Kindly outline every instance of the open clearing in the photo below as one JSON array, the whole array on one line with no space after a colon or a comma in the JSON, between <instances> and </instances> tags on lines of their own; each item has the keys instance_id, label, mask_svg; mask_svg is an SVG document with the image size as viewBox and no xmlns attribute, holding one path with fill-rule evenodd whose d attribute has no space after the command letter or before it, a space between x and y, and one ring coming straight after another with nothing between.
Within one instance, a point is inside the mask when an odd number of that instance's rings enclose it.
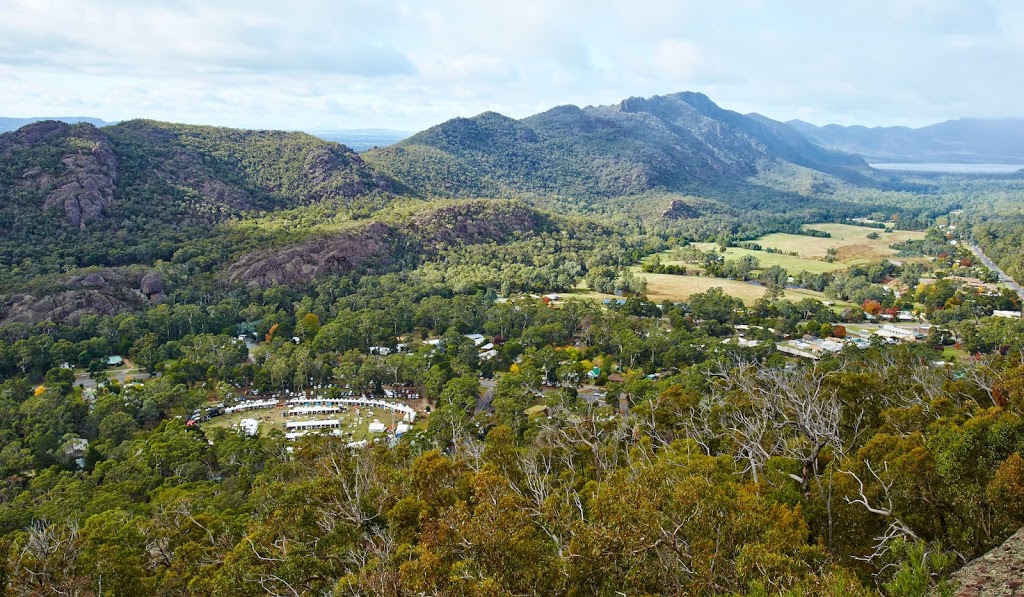
<instances>
[{"instance_id":1,"label":"open clearing","mask_svg":"<svg viewBox=\"0 0 1024 597\"><path fill-rule=\"evenodd\" d=\"M722 288L725 294L739 298L749 305L764 295L767 287L754 283L729 279L692 275L680 275L645 273L635 265L632 269L634 274L646 278L648 285L646 294L648 299L656 303L666 300L677 302L687 301L692 295L705 292L714 287ZM625 297L594 292L581 285L568 293L559 293L562 301L572 299L601 301L606 300L620 300ZM824 302L832 300L823 293L810 290L789 288L785 290L784 297L796 303L805 298L810 298ZM835 307L847 307L853 304L841 301L834 301Z\"/></svg>"},{"instance_id":2,"label":"open clearing","mask_svg":"<svg viewBox=\"0 0 1024 597\"><path fill-rule=\"evenodd\" d=\"M354 442L383 436L379 434L372 434L367 431L371 422L378 421L390 428L402 420L402 414L387 409L361 408L357 416L357 409L353 407L346 411L325 415L285 417L286 408L276 407L271 409L252 410L214 417L200 425L210 428L237 426L242 419L256 419L260 424L259 429L260 435L267 436L274 428L285 433L285 421L303 421L333 419L339 419L341 423L340 430L345 433L345 438Z\"/></svg>"},{"instance_id":3,"label":"open clearing","mask_svg":"<svg viewBox=\"0 0 1024 597\"><path fill-rule=\"evenodd\" d=\"M705 292L714 287L722 288L724 293L742 300L749 305L764 295L767 289L763 286L753 283L721 278L699 276L643 273L637 269L636 274L646 278L648 283L647 296L655 303L663 300L686 301L692 295ZM805 298L813 298L823 302L829 300L823 293L800 289L786 289L785 298L795 302Z\"/></svg>"},{"instance_id":4,"label":"open clearing","mask_svg":"<svg viewBox=\"0 0 1024 597\"><path fill-rule=\"evenodd\" d=\"M896 253L889 245L907 240L924 238L924 232L914 231L897 231L886 233L878 229L842 224L820 223L803 226L831 233L831 239L783 233L768 234L752 241L766 248L777 248L784 253L772 253L735 247L729 247L723 255L727 260L749 255L757 258L762 269L778 265L793 274L803 271L814 273L825 273L845 269L852 265L864 264L891 257ZM700 266L672 259L673 249L658 254L663 264L686 265L688 271L700 271ZM705 252L715 249L717 245L710 243L694 243L695 247ZM830 247L838 250L835 260L830 263L825 260ZM866 238L873 232L879 233L879 239ZM904 259L904 261L917 261L921 259ZM798 255L785 254L793 252Z\"/></svg>"},{"instance_id":5,"label":"open clearing","mask_svg":"<svg viewBox=\"0 0 1024 597\"><path fill-rule=\"evenodd\" d=\"M761 269L767 268L777 265L792 273L803 271L814 273L825 273L847 268L849 264L843 263L837 261L832 263L826 262L823 258L819 260L803 257L759 251L735 247L729 247L724 254L726 259L735 259L742 256L749 255L756 257L760 264ZM716 245L708 242L693 245L704 251L712 250ZM688 269L692 267L682 262L668 261L667 263L674 264L687 265ZM758 240L753 242L757 242L764 247L769 246ZM670 251L662 255L669 255ZM797 236L795 238L805 238Z\"/></svg>"},{"instance_id":6,"label":"open clearing","mask_svg":"<svg viewBox=\"0 0 1024 597\"><path fill-rule=\"evenodd\" d=\"M783 254L732 247L726 250L725 257L732 260L745 255L756 256L762 269L777 265L794 274L799 272L824 273L845 269L852 265L864 264L891 257L896 253L889 245L907 240L924 238L924 232L901 230L887 233L879 229L843 224L817 223L803 226L830 233L831 239L783 233L768 234L753 241L765 248L779 249ZM639 267L632 267L633 272L647 279L647 297L653 301L685 301L695 294L720 286L726 294L739 298L749 305L765 294L766 288L758 284L728 279L702 276L643 273ZM824 302L830 300L825 294L804 289L786 289L785 297L794 302L808 297ZM571 293L564 294L563 298L615 299L620 297L592 292L584 288L578 288ZM702 270L698 265L672 260L672 249L659 254L662 263L684 265L691 274ZM837 255L834 263L825 261L829 248L837 248ZM708 243L694 244L703 251L708 251L717 245ZM837 308L851 305L841 301L835 301ZM877 239L866 238L873 232L879 234ZM798 255L785 255L792 251Z\"/></svg>"},{"instance_id":7,"label":"open clearing","mask_svg":"<svg viewBox=\"0 0 1024 597\"><path fill-rule=\"evenodd\" d=\"M843 224L807 224L803 228L811 228L830 233L832 238L822 238L782 233L775 233L763 236L755 241L763 247L773 247L785 252L795 252L802 258L823 261L829 248L836 248L838 252L836 261L846 265L861 264L893 256L895 252L888 245L907 240L924 238L925 232L899 230L889 233L870 228ZM879 239L868 239L867 235L873 232L878 233Z\"/></svg>"}]
</instances>

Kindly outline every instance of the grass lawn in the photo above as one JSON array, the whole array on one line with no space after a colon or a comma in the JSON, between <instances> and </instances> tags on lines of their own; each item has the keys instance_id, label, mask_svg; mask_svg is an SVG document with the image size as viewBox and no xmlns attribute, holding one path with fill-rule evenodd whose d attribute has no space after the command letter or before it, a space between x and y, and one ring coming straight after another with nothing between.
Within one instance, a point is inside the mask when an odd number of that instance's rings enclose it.
<instances>
[{"instance_id":1,"label":"grass lawn","mask_svg":"<svg viewBox=\"0 0 1024 597\"><path fill-rule=\"evenodd\" d=\"M785 253L771 253L735 247L726 248L725 258L734 259L749 255L757 258L762 268L778 265L793 274L803 271L814 273L825 273L845 269L852 265L868 263L893 256L896 252L888 246L906 240L924 238L924 232L912 231L896 231L888 234L876 229L842 224L821 223L804 226L831 233L832 238L822 238L782 233L768 234L752 241L764 247L779 249ZM658 254L663 264L686 265L688 271L700 270L698 265L672 260L672 249ZM717 248L714 243L695 243L695 247L705 252ZM836 248L838 252L835 260L830 263L825 260L829 248ZM879 233L879 239L866 238L873 232ZM907 261L918 261L922 259L903 259ZM784 254L796 251L797 255Z\"/></svg>"},{"instance_id":2,"label":"grass lawn","mask_svg":"<svg viewBox=\"0 0 1024 597\"><path fill-rule=\"evenodd\" d=\"M923 238L925 232L907 231L883 232L877 229L843 224L819 223L804 226L831 233L831 239L781 233L768 234L752 241L766 248L770 247L781 250L783 254L733 247L726 249L725 257L730 260L750 254L758 259L762 269L777 265L787 270L791 275L799 272L824 273L845 269L852 265L868 263L890 257L896 253L888 245L907 240ZM689 296L717 287L749 304L764 294L765 287L728 279L641 273L639 268L633 267L634 271L648 280L648 296L653 300L686 300ZM824 302L829 299L821 292L788 289L785 293L786 298L795 301L805 298L813 298ZM662 263L686 265L688 273L699 269L696 265L672 260L672 250L659 253ZM825 261L828 249L837 248L836 260L831 263ZM697 243L696 247L704 251L712 250L716 245L709 243ZM851 305L844 302L836 302L836 309ZM879 239L866 238L873 232L878 233ZM797 255L784 254L795 251Z\"/></svg>"},{"instance_id":3,"label":"grass lawn","mask_svg":"<svg viewBox=\"0 0 1024 597\"><path fill-rule=\"evenodd\" d=\"M614 295L596 292L586 287L584 282L578 287L574 288L572 292L562 293L558 293L560 298L559 302L563 302L570 299L583 300L589 300L602 301L606 299L613 300L626 298Z\"/></svg>"},{"instance_id":4,"label":"grass lawn","mask_svg":"<svg viewBox=\"0 0 1024 597\"><path fill-rule=\"evenodd\" d=\"M317 415L305 417L284 417L287 409L275 407L271 409L255 410L216 417L200 424L210 428L237 426L241 420L249 418L258 420L260 424L259 428L261 436L267 436L274 428L286 433L285 421L299 421L337 419L341 421L341 430L346 433L345 438L351 441L358 441L383 436L383 434L368 434L368 425L376 420L389 427L401 422L403 415L387 409L360 409L361 414L357 417L355 408L350 407L349 411L326 415ZM427 419L417 416L417 425ZM329 429L323 433L330 433Z\"/></svg>"},{"instance_id":5,"label":"grass lawn","mask_svg":"<svg viewBox=\"0 0 1024 597\"><path fill-rule=\"evenodd\" d=\"M946 346L942 352L942 359L948 362L959 362L964 361L970 358L970 354L966 351L962 349L958 349L952 346Z\"/></svg>"}]
</instances>

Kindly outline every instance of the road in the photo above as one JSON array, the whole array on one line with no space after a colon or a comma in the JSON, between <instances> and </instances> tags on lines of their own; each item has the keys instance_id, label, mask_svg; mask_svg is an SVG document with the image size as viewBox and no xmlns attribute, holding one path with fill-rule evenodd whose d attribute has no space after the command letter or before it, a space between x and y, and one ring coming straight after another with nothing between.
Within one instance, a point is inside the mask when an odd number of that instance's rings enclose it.
<instances>
[{"instance_id":1,"label":"road","mask_svg":"<svg viewBox=\"0 0 1024 597\"><path fill-rule=\"evenodd\" d=\"M1012 289L1024 300L1024 289L1000 268L976 245L972 243L968 246L974 254L981 260L983 264L991 270L998 273L1000 281L1004 283Z\"/></svg>"},{"instance_id":2,"label":"road","mask_svg":"<svg viewBox=\"0 0 1024 597\"><path fill-rule=\"evenodd\" d=\"M495 390L497 381L493 379L489 380L483 378L480 382L482 387L486 388L485 393L478 399L474 414L475 415L491 410L491 404Z\"/></svg>"},{"instance_id":3,"label":"road","mask_svg":"<svg viewBox=\"0 0 1024 597\"><path fill-rule=\"evenodd\" d=\"M491 405L497 384L497 380L493 379L489 380L481 378L480 384L486 390L477 401L474 411L474 416L491 410ZM604 405L602 389L596 386L584 385L578 389L578 394L580 398L592 404Z\"/></svg>"},{"instance_id":4,"label":"road","mask_svg":"<svg viewBox=\"0 0 1024 597\"><path fill-rule=\"evenodd\" d=\"M137 368L129 361L125 361L125 366L105 370L102 375L108 378L116 379L119 383L124 384L126 379L130 378L134 381L140 381L152 377L147 371ZM77 372L74 384L79 385L87 389L95 389L97 386L97 381L91 377L85 371Z\"/></svg>"}]
</instances>

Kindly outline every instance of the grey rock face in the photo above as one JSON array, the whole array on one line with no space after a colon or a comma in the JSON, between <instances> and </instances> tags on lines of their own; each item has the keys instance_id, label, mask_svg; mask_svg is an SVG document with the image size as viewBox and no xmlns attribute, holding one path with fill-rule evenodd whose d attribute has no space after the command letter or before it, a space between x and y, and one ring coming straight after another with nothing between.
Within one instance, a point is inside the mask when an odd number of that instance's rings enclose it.
<instances>
[{"instance_id":1,"label":"grey rock face","mask_svg":"<svg viewBox=\"0 0 1024 597\"><path fill-rule=\"evenodd\" d=\"M100 220L103 216L103 210L114 200L117 174L117 162L113 151L105 137L98 130L93 133L76 139L83 147L77 152L66 155L61 161L64 171L56 183L56 188L48 194L44 202L44 209L62 205L66 216L73 225L84 229L88 223Z\"/></svg>"},{"instance_id":2,"label":"grey rock face","mask_svg":"<svg viewBox=\"0 0 1024 597\"><path fill-rule=\"evenodd\" d=\"M144 294L151 298L164 294L164 279L158 272L150 272L143 276L140 282L140 288L143 294Z\"/></svg>"},{"instance_id":3,"label":"grey rock face","mask_svg":"<svg viewBox=\"0 0 1024 597\"><path fill-rule=\"evenodd\" d=\"M959 597L1001 597L1024 596L1024 530L1023 528L998 547L971 562L952 576L953 584L959 589L955 594Z\"/></svg>"}]
</instances>

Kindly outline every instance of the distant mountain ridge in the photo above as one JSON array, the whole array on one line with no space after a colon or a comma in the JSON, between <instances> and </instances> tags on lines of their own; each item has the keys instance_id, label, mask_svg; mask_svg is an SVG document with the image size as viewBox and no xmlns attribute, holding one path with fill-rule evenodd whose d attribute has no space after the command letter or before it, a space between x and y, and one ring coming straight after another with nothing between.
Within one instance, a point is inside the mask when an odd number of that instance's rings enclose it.
<instances>
[{"instance_id":1,"label":"distant mountain ridge","mask_svg":"<svg viewBox=\"0 0 1024 597\"><path fill-rule=\"evenodd\" d=\"M1024 119L991 120L963 118L943 122L919 128L846 126L831 124L820 127L800 120L794 120L786 123L822 147L860 155L870 162L935 162L970 163L1024 164Z\"/></svg>"},{"instance_id":2,"label":"distant mountain ridge","mask_svg":"<svg viewBox=\"0 0 1024 597\"><path fill-rule=\"evenodd\" d=\"M101 127L115 124L97 118L77 116L79 117L36 117L22 118L0 117L0 133L14 131L24 126L38 122L46 121L50 120L63 122L68 124L87 123L97 127Z\"/></svg>"},{"instance_id":3,"label":"distant mountain ridge","mask_svg":"<svg viewBox=\"0 0 1024 597\"><path fill-rule=\"evenodd\" d=\"M746 179L761 172L766 164L786 163L823 172L846 180L863 181L871 172L862 158L825 149L811 142L787 124L759 116L747 116L721 108L703 94L686 92L671 95L627 99L615 105L591 107L561 106L519 121L490 111L471 118L456 118L421 132L393 146L366 152L366 160L398 181L426 195L497 196L524 193L553 194L570 197L609 197L636 194L656 189L683 191Z\"/></svg>"}]
</instances>

